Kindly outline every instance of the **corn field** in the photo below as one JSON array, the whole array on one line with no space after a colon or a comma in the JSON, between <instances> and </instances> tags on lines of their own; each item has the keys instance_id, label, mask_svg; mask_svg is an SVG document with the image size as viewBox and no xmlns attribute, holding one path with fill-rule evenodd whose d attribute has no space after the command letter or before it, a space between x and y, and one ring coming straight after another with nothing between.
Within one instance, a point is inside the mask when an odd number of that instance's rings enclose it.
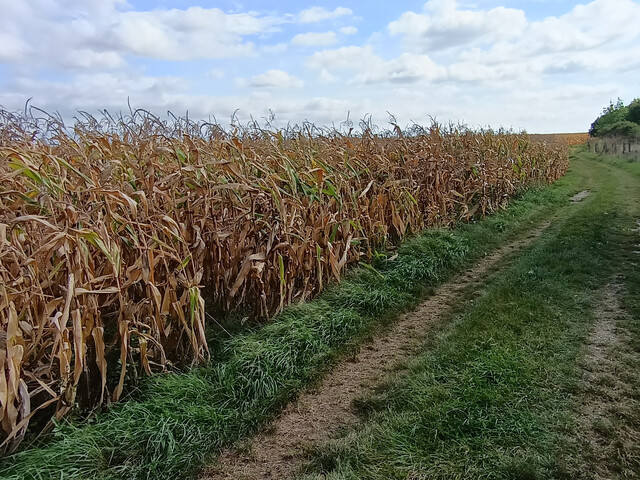
<instances>
[{"instance_id":1,"label":"corn field","mask_svg":"<svg viewBox=\"0 0 640 480\"><path fill-rule=\"evenodd\" d=\"M85 114L70 128L54 117L21 115L0 110L0 413L4 451L15 450L32 422L38 429L74 410L86 412L120 398L131 374L160 372L173 364L205 361L209 354L204 331L209 320L237 309L265 319L292 303L308 300L344 274L345 268L428 227L449 225L487 214L504 206L510 197L528 185L554 182L568 167L567 146L532 140L524 135L433 127L379 132L368 127L356 135L305 125L285 130L263 129L256 125L226 130L217 125L178 118L169 123L141 110L115 119L107 114L100 121Z\"/></svg>"},{"instance_id":2,"label":"corn field","mask_svg":"<svg viewBox=\"0 0 640 480\"><path fill-rule=\"evenodd\" d=\"M539 141L543 141L551 143L558 142L563 143L569 146L575 146L585 144L589 139L589 133L569 133L567 134L533 134L529 136L534 140Z\"/></svg>"}]
</instances>

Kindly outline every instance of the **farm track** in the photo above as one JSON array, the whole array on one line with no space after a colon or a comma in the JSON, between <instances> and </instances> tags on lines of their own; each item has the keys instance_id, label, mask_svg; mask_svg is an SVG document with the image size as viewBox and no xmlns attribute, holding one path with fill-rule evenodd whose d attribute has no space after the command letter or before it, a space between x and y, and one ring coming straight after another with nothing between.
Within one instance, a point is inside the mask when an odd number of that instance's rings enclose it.
<instances>
[{"instance_id":1,"label":"farm track","mask_svg":"<svg viewBox=\"0 0 640 480\"><path fill-rule=\"evenodd\" d=\"M576 419L572 436L579 453L574 461L573 476L580 479L595 480L638 479L640 475L640 362L637 324L638 320L637 311L630 310L629 298L637 294L637 274L640 234L640 222L637 198L640 191L640 183L637 175L626 175L619 180L618 200L635 220L636 228L626 228L630 237L616 245L619 257L618 271L600 291L599 301L594 310L595 322L586 341L579 367L580 380L576 397Z\"/></svg>"},{"instance_id":2,"label":"farm track","mask_svg":"<svg viewBox=\"0 0 640 480\"><path fill-rule=\"evenodd\" d=\"M512 256L535 241L550 225L552 221L545 221L507 245L484 257L472 267L436 289L433 294L414 310L403 315L389 330L369 343L362 346L358 354L340 363L314 388L302 393L299 399L285 408L280 416L247 444L246 448L227 449L202 475L201 480L241 479L282 479L292 477L303 465L311 448L329 439L341 429L355 424L360 420L353 401L373 392L376 386L396 375L401 375L403 362L417 353L419 346L425 342L446 317L446 313L470 290L475 291Z\"/></svg>"},{"instance_id":3,"label":"farm track","mask_svg":"<svg viewBox=\"0 0 640 480\"><path fill-rule=\"evenodd\" d=\"M579 471L580 478L599 480L630 478L637 478L635 470L639 464L638 449L640 442L640 431L630 423L625 425L620 419L633 417L633 412L640 410L636 389L636 385L640 384L640 375L637 370L629 367L635 360L634 350L630 347L631 335L624 325L629 322L629 314L622 308L620 299L624 287L617 277L602 290L602 299L595 312L596 322L588 338L581 367L583 375L581 386L579 413L577 421L578 437L581 441L581 450L585 458L581 463ZM618 459L617 465L612 459Z\"/></svg>"}]
</instances>

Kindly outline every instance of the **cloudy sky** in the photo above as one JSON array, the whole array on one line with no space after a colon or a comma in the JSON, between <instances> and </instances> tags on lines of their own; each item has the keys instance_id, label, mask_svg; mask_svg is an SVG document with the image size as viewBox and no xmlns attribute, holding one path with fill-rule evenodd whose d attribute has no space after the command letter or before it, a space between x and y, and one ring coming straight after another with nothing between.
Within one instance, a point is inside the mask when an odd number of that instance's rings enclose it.
<instances>
[{"instance_id":1,"label":"cloudy sky","mask_svg":"<svg viewBox=\"0 0 640 480\"><path fill-rule=\"evenodd\" d=\"M78 109L96 113L105 108L113 112L128 111L127 102L160 114L169 110L195 118L213 117L226 126L236 110L239 121L275 114L276 123L309 121L324 125L338 124L349 116L354 121L371 114L373 122L384 127L392 112L402 126L414 122L427 125L430 120L462 122L472 126L510 127L535 132L583 132L607 103L620 97L627 102L640 95L640 1L628 0L462 0L396 1L388 0L348 1L238 0L159 0L0 0L0 106L10 110L22 109L30 96L32 104L70 119Z\"/></svg>"}]
</instances>

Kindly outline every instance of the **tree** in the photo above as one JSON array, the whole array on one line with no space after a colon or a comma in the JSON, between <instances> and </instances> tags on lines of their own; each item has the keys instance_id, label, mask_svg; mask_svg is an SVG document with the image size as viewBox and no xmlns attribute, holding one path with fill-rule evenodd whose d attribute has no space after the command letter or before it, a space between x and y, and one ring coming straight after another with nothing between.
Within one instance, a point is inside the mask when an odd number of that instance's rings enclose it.
<instances>
[{"instance_id":1,"label":"tree","mask_svg":"<svg viewBox=\"0 0 640 480\"><path fill-rule=\"evenodd\" d=\"M636 98L628 107L628 111L627 120L636 124L640 125L640 98Z\"/></svg>"},{"instance_id":2,"label":"tree","mask_svg":"<svg viewBox=\"0 0 640 480\"><path fill-rule=\"evenodd\" d=\"M610 102L609 106L604 108L602 113L592 124L588 134L594 137L599 137L612 136L633 139L640 138L640 99L636 99L626 107L622 100L618 99L616 103Z\"/></svg>"}]
</instances>

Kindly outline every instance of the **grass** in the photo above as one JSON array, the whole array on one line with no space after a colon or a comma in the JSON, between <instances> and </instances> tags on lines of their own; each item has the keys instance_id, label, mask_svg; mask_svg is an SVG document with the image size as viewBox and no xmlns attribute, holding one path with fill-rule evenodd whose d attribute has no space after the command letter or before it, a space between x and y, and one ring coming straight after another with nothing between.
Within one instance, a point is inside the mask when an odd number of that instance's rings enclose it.
<instances>
[{"instance_id":1,"label":"grass","mask_svg":"<svg viewBox=\"0 0 640 480\"><path fill-rule=\"evenodd\" d=\"M269 324L257 331L232 337L224 342L215 363L180 374L158 375L145 381L135 398L113 407L86 424L60 423L51 438L4 459L0 465L0 477L10 479L36 479L187 478L196 474L201 465L215 452L254 431L276 413L306 385L317 379L332 361L354 347L361 338L418 303L427 291L467 264L549 216L575 190L579 175L573 175L551 188L530 191L511 203L508 209L477 223L462 225L457 229L431 231L410 240L400 248L396 259L380 256L372 266L352 271L342 283L331 287L313 301L288 307Z\"/></svg>"},{"instance_id":2,"label":"grass","mask_svg":"<svg viewBox=\"0 0 640 480\"><path fill-rule=\"evenodd\" d=\"M577 363L582 353L582 346L593 322L593 308L598 292L614 273L626 270L629 294L624 301L633 314L634 344L638 348L638 298L637 263L632 274L625 258L634 241L628 234L638 215L639 165L593 158L578 152L570 174L592 193L581 203L564 208L549 232L488 283L480 297L466 304L422 354L410 362L406 375L371 397L358 401L366 418L362 426L317 451L305 478L342 479L520 479L579 478L575 468L584 461L574 429L578 380ZM637 409L626 421L627 427L640 419ZM618 462L629 461L629 454Z\"/></svg>"}]
</instances>

